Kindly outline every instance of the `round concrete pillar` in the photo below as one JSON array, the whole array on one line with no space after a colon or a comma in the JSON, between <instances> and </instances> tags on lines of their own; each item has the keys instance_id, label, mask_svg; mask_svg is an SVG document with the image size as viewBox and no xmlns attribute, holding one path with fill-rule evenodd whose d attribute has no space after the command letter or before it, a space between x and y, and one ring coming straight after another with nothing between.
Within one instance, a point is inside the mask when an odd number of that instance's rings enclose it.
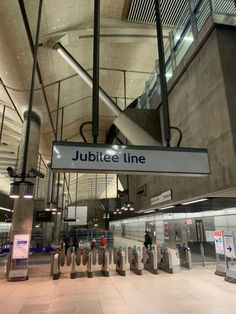
<instances>
[{"instance_id":1,"label":"round concrete pillar","mask_svg":"<svg viewBox=\"0 0 236 314\"><path fill-rule=\"evenodd\" d=\"M34 199L27 199L23 197L24 184L21 184L19 198L14 200L14 210L12 220L12 224L10 240L13 245L14 239L19 238L19 242L18 249L15 245L15 253L12 244L11 246L10 263L9 267L8 280L12 281L17 280L24 280L28 278L28 253L30 252L25 253L26 250L29 246L27 242L30 241L31 237L33 219L34 207ZM34 112L32 112L32 117L31 122L29 142L28 150L27 163L26 174L32 168L37 169L39 145L40 137L40 127L41 121L39 116ZM18 161L17 174L21 174L24 156L25 137L27 122L28 113L25 111L23 124L22 139L19 150ZM26 178L26 181L30 181L31 183L35 184L35 179ZM26 256L24 258L20 256L20 249L23 253L22 256ZM21 244L22 248L19 248ZM19 179L16 180L20 181Z\"/></svg>"}]
</instances>

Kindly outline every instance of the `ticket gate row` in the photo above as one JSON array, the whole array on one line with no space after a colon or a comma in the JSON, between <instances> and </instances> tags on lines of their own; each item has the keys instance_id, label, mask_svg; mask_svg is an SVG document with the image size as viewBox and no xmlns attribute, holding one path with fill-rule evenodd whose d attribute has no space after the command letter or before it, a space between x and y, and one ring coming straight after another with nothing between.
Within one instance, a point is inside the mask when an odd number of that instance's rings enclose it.
<instances>
[{"instance_id":1,"label":"ticket gate row","mask_svg":"<svg viewBox=\"0 0 236 314\"><path fill-rule=\"evenodd\" d=\"M130 269L134 271L136 274L141 275L142 273L142 261L144 265L144 269L154 274L158 274L158 269L160 269L168 273L173 274L173 268L171 255L170 250L166 247L168 246L163 247L163 245L159 245L157 246L152 246L148 248L143 247L142 254L143 252L143 256L141 259L141 249L138 247L134 247L133 249L129 248L129 257Z\"/></svg>"},{"instance_id":2,"label":"ticket gate row","mask_svg":"<svg viewBox=\"0 0 236 314\"><path fill-rule=\"evenodd\" d=\"M77 252L72 252L69 248L65 256L65 251L63 248L61 251L55 252L52 255L51 265L51 269L50 273L54 280L59 278L60 274L60 267L64 267L62 266L66 265L71 267L70 275L71 273L71 279L76 278L76 266L84 265L85 267L87 264L87 277L92 279L93 275L93 266L97 264L101 265L101 273L108 278L109 274L109 266L112 262L112 253L113 255L112 249L107 250L101 249L96 250L96 249L91 250L83 249L78 249Z\"/></svg>"},{"instance_id":3,"label":"ticket gate row","mask_svg":"<svg viewBox=\"0 0 236 314\"><path fill-rule=\"evenodd\" d=\"M161 250L160 248L153 246L147 249L134 246L127 249L123 247L111 249L95 249L91 250L85 249L79 249L75 252L72 252L69 248L66 255L64 249L61 250L52 254L51 269L51 275L54 279L58 279L60 275L60 267L67 266L71 267L70 273L71 279L76 278L76 267L82 265L87 266L87 274L88 278L93 277L93 266L97 265L101 265L101 271L102 275L108 277L109 275L109 267L113 262L116 266L116 271L122 276L126 276L126 270L127 256L130 266L130 270L134 271L138 275L142 275L142 269L147 270L154 274L158 274L158 268L173 274L170 251L166 248Z\"/></svg>"}]
</instances>

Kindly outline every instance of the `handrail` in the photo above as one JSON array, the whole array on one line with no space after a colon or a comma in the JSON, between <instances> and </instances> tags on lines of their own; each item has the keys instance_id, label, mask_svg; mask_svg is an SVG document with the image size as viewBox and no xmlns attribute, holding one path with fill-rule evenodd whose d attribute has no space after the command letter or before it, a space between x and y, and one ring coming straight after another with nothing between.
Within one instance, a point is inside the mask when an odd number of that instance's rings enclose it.
<instances>
[{"instance_id":1,"label":"handrail","mask_svg":"<svg viewBox=\"0 0 236 314\"><path fill-rule=\"evenodd\" d=\"M188 0L184 10L185 12L187 7L187 16L182 14L176 24L182 26L182 30L173 46L171 48L170 38L165 46L165 52L170 51L167 59L166 60L166 70L171 66L172 73L170 74L166 73L167 82L172 76L176 68L175 64L172 64L172 57L174 54L175 60L182 53L181 46L185 43L184 47L185 51L179 59L177 66L181 61L185 55L189 48L195 40L192 29L196 28L198 33L200 32L210 15L215 13L219 14L226 15L236 16L236 5L234 0L227 0L227 3L222 1L220 5L219 0ZM160 88L159 66L155 66L155 67L149 79L145 84L145 89L142 96L139 97L139 108L150 108L150 100L153 96L157 90L157 95L161 95ZM192 11L191 11L189 3L193 1L194 7ZM171 33L177 33L178 27L176 27ZM187 35L189 31L191 33L188 39ZM184 20L185 20L184 26L182 25ZM190 18L194 15L194 19ZM196 25L193 24L195 20Z\"/></svg>"}]
</instances>

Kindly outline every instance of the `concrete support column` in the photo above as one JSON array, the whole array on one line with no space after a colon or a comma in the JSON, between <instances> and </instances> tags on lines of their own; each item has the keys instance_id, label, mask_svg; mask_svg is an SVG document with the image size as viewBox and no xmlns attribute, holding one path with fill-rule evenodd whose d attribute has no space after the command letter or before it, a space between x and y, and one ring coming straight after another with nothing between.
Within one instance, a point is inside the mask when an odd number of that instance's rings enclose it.
<instances>
[{"instance_id":1,"label":"concrete support column","mask_svg":"<svg viewBox=\"0 0 236 314\"><path fill-rule=\"evenodd\" d=\"M21 184L20 189L20 194L19 198L14 201L14 210L12 220L12 225L10 239L12 244L16 235L23 239L19 239L18 254L13 254L13 245L11 244L11 250L9 263L8 268L8 280L11 281L20 280L24 280L28 278L28 251L25 258L20 257L20 252L21 250L20 245L22 245L22 251L24 251L27 246L25 240L28 236L30 242L32 229L34 206L34 199L25 199L23 196L23 184ZM37 169L38 153L39 149L40 131L40 123L41 125L40 117L34 112L32 112L32 116L28 152L27 165L26 174L32 168ZM21 174L22 170L25 141L25 137L28 113L26 111L24 114L24 118L22 136L22 140L20 145L19 154L17 174ZM26 179L34 184L35 184L35 179Z\"/></svg>"}]
</instances>

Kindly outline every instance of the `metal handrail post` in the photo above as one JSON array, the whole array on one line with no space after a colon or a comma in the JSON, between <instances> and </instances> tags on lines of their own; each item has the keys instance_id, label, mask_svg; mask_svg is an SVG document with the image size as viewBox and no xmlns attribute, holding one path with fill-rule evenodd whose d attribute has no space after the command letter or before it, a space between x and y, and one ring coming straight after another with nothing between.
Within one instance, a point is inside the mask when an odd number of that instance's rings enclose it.
<instances>
[{"instance_id":1,"label":"metal handrail post","mask_svg":"<svg viewBox=\"0 0 236 314\"><path fill-rule=\"evenodd\" d=\"M198 32L197 20L195 12L195 4L194 0L188 0L189 7L189 11L190 15L191 27L194 40L195 39L197 38Z\"/></svg>"}]
</instances>

